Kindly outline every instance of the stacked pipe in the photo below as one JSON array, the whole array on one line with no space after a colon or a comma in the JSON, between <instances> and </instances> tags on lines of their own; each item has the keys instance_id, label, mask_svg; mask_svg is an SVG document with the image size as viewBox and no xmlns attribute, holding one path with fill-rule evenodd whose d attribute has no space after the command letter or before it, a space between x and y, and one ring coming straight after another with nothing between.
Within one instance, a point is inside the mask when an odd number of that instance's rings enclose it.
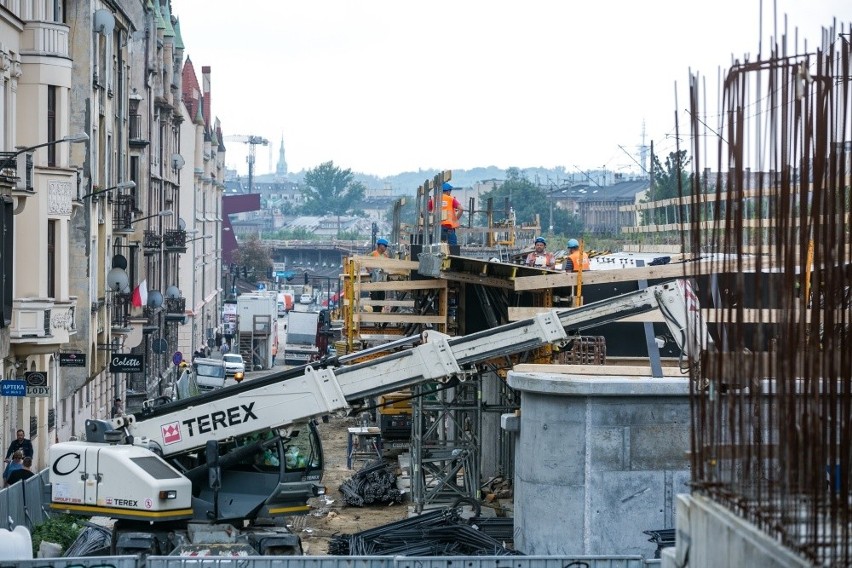
<instances>
[{"instance_id":1,"label":"stacked pipe","mask_svg":"<svg viewBox=\"0 0 852 568\"><path fill-rule=\"evenodd\" d=\"M341 485L339 489L346 504L352 506L363 506L367 504L379 503L383 504L392 503L400 503L403 499L403 493L396 486L396 474L390 465L380 459L368 463Z\"/></svg>"},{"instance_id":2,"label":"stacked pipe","mask_svg":"<svg viewBox=\"0 0 852 568\"><path fill-rule=\"evenodd\" d=\"M476 556L481 555L498 556L519 554L506 548L498 541L461 518L458 508L447 508L429 512L393 523L351 535L340 535L329 542L329 554L343 556Z\"/></svg>"}]
</instances>

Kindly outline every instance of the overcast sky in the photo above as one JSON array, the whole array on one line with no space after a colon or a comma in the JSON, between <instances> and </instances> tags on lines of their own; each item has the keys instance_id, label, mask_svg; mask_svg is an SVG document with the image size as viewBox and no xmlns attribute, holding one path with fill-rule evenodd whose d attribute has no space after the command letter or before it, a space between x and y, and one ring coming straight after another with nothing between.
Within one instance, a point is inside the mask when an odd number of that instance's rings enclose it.
<instances>
[{"instance_id":1,"label":"overcast sky","mask_svg":"<svg viewBox=\"0 0 852 568\"><path fill-rule=\"evenodd\" d=\"M199 74L205 64L212 67L212 105L226 135L258 135L269 139L273 147L271 167L268 148L258 147L256 174L273 170L283 135L289 171L296 172L332 159L340 167L382 176L421 169L468 169L481 166L516 167L564 167L570 171L602 168L636 173L639 145L653 141L659 154L674 150L675 112L686 129L687 86L690 68L712 79L736 57L756 57L760 44L760 0L598 0L590 3L577 0L306 0L172 0L174 14L179 18L186 52ZM822 27L852 20L852 0L777 0L777 20L772 1L763 0L763 53L766 57L774 30L798 30L799 52L819 45ZM227 164L246 174L246 145L228 141Z\"/></svg>"}]
</instances>

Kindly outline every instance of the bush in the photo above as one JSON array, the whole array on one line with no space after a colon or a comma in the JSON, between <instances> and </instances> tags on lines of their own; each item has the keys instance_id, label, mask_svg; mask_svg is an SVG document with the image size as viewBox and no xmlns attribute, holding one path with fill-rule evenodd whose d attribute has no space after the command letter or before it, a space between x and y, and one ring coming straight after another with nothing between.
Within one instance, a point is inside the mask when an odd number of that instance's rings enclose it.
<instances>
[{"instance_id":1,"label":"bush","mask_svg":"<svg viewBox=\"0 0 852 568\"><path fill-rule=\"evenodd\" d=\"M33 553L35 558L42 541L52 542L61 545L64 552L74 541L84 528L83 521L89 519L66 514L56 514L48 518L44 523L33 528L32 535Z\"/></svg>"}]
</instances>

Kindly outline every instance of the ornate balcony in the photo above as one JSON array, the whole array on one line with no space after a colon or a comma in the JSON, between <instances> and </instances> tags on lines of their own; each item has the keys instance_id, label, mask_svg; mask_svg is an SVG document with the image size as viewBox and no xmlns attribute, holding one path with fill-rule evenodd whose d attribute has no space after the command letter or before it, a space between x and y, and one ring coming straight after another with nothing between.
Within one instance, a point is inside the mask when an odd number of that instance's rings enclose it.
<instances>
[{"instance_id":1,"label":"ornate balcony","mask_svg":"<svg viewBox=\"0 0 852 568\"><path fill-rule=\"evenodd\" d=\"M130 316L132 305L132 294L128 293L113 293L112 298L112 303L110 313L111 317L110 320L113 333L129 333L132 328L130 320Z\"/></svg>"},{"instance_id":2,"label":"ornate balcony","mask_svg":"<svg viewBox=\"0 0 852 568\"><path fill-rule=\"evenodd\" d=\"M165 298L164 302L165 312L165 318L167 322L184 322L186 318L186 299L182 297L176 298Z\"/></svg>"},{"instance_id":3,"label":"ornate balcony","mask_svg":"<svg viewBox=\"0 0 852 568\"><path fill-rule=\"evenodd\" d=\"M12 321L10 329L10 339L13 344L30 343L47 344L64 343L69 341L70 336L76 333L76 299L58 302L48 299L21 298L13 300Z\"/></svg>"},{"instance_id":4,"label":"ornate balcony","mask_svg":"<svg viewBox=\"0 0 852 568\"><path fill-rule=\"evenodd\" d=\"M143 247L145 254L150 254L154 252L158 252L163 241L163 237L158 232L150 230L145 230L143 234Z\"/></svg>"},{"instance_id":5,"label":"ornate balcony","mask_svg":"<svg viewBox=\"0 0 852 568\"><path fill-rule=\"evenodd\" d=\"M113 232L124 233L129 233L133 232L132 216L135 203L133 195L116 195L113 207Z\"/></svg>"},{"instance_id":6,"label":"ornate balcony","mask_svg":"<svg viewBox=\"0 0 852 568\"><path fill-rule=\"evenodd\" d=\"M186 236L187 234L185 230L166 230L163 235L163 243L167 251L172 252L186 252Z\"/></svg>"}]
</instances>

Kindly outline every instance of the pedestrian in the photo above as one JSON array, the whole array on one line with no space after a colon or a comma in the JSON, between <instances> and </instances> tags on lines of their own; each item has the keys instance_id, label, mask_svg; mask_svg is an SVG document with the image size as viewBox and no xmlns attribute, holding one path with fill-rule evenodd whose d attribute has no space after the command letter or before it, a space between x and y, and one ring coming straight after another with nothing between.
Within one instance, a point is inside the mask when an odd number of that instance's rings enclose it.
<instances>
[{"instance_id":1,"label":"pedestrian","mask_svg":"<svg viewBox=\"0 0 852 568\"><path fill-rule=\"evenodd\" d=\"M24 430L18 429L16 433L16 439L11 442L8 448L5 459L5 463L9 463L10 459L14 452L19 450L23 452L23 457L28 457L32 458L34 454L33 447L31 441L25 437Z\"/></svg>"},{"instance_id":2,"label":"pedestrian","mask_svg":"<svg viewBox=\"0 0 852 568\"><path fill-rule=\"evenodd\" d=\"M3 477L4 483L8 484L8 480L10 475L15 471L23 468L22 462L24 458L23 452L21 450L17 450L12 453L11 461L6 459L7 465L3 473Z\"/></svg>"},{"instance_id":3,"label":"pedestrian","mask_svg":"<svg viewBox=\"0 0 852 568\"><path fill-rule=\"evenodd\" d=\"M456 230L460 225L459 220L464 211L463 207L459 201L450 194L454 188L451 184L444 182L442 186L441 225L441 241L446 242L450 245L458 245ZM433 203L431 197L428 203L428 209L430 213L433 209Z\"/></svg>"},{"instance_id":4,"label":"pedestrian","mask_svg":"<svg viewBox=\"0 0 852 568\"><path fill-rule=\"evenodd\" d=\"M229 353L230 349L230 348L227 342L223 341L220 350L223 355Z\"/></svg>"},{"instance_id":5,"label":"pedestrian","mask_svg":"<svg viewBox=\"0 0 852 568\"><path fill-rule=\"evenodd\" d=\"M273 343L271 352L272 358L272 363L273 367L275 365L275 361L277 354L278 350L278 346L277 343Z\"/></svg>"},{"instance_id":6,"label":"pedestrian","mask_svg":"<svg viewBox=\"0 0 852 568\"><path fill-rule=\"evenodd\" d=\"M525 263L528 266L533 266L547 268L554 268L555 260L553 254L546 251L546 240L542 237L538 236L534 242L534 251L527 256Z\"/></svg>"},{"instance_id":7,"label":"pedestrian","mask_svg":"<svg viewBox=\"0 0 852 568\"><path fill-rule=\"evenodd\" d=\"M111 411L111 418L115 418L124 414L123 405L123 400L119 397L115 397L113 405Z\"/></svg>"},{"instance_id":8,"label":"pedestrian","mask_svg":"<svg viewBox=\"0 0 852 568\"><path fill-rule=\"evenodd\" d=\"M567 243L569 254L565 264L565 270L569 272L574 271L582 271L589 270L590 266L588 255L584 252L580 254L579 244L578 240L571 238Z\"/></svg>"},{"instance_id":9,"label":"pedestrian","mask_svg":"<svg viewBox=\"0 0 852 568\"><path fill-rule=\"evenodd\" d=\"M389 258L390 256L388 249L389 242L383 238L379 238L376 242L376 249L370 253L370 256L375 257L385 257Z\"/></svg>"},{"instance_id":10,"label":"pedestrian","mask_svg":"<svg viewBox=\"0 0 852 568\"><path fill-rule=\"evenodd\" d=\"M14 470L9 474L5 485L10 486L19 481L26 480L35 475L32 471L32 458L26 456L22 461L22 467Z\"/></svg>"}]
</instances>

